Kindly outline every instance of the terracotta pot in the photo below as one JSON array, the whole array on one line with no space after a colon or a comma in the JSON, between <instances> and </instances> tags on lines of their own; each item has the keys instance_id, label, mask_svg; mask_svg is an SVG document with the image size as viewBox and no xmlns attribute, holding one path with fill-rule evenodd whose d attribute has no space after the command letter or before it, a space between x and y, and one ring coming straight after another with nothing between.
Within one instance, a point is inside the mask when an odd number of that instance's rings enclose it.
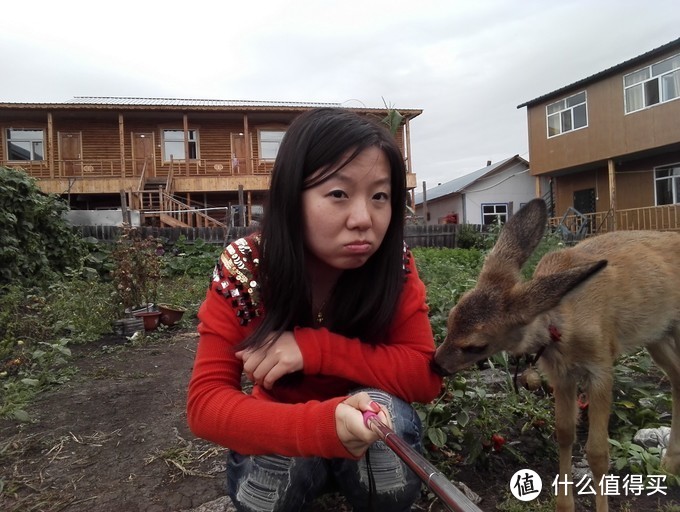
<instances>
[{"instance_id":1,"label":"terracotta pot","mask_svg":"<svg viewBox=\"0 0 680 512\"><path fill-rule=\"evenodd\" d=\"M143 311L132 313L136 318L142 318L144 323L144 327L145 331L150 331L155 330L158 326L160 322L161 312L159 311L150 311L148 312Z\"/></svg>"},{"instance_id":2,"label":"terracotta pot","mask_svg":"<svg viewBox=\"0 0 680 512\"><path fill-rule=\"evenodd\" d=\"M165 304L159 304L158 307L161 314L160 319L161 323L168 326L172 326L178 323L181 319L186 310L186 308L180 306Z\"/></svg>"}]
</instances>

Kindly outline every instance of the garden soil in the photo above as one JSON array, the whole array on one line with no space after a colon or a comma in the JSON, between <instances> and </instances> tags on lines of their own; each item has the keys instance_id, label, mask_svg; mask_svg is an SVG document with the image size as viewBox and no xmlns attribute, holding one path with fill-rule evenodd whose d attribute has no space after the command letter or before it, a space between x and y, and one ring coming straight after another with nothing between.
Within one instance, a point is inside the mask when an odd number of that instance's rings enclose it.
<instances>
[{"instance_id":1,"label":"garden soil","mask_svg":"<svg viewBox=\"0 0 680 512\"><path fill-rule=\"evenodd\" d=\"M225 450L192 436L186 424L185 403L187 386L198 339L194 327L156 333L152 339L138 344L121 337L108 337L86 346L74 346L72 362L76 370L68 382L42 395L27 409L31 423L0 420L0 511L88 512L97 511L131 512L212 512L233 510L225 496ZM478 506L485 511L495 510L498 502L507 498L507 488L515 463L480 470L460 469L453 479L466 485L483 499ZM634 501L612 498L613 510L658 511L663 503L680 504L680 490L671 487L667 496L641 496ZM313 506L313 511L350 510L342 498L330 495ZM443 506L424 493L414 510L442 511ZM552 463L544 462L547 466L532 465L530 469L554 475L556 469ZM579 511L591 510L587 503Z\"/></svg>"}]
</instances>

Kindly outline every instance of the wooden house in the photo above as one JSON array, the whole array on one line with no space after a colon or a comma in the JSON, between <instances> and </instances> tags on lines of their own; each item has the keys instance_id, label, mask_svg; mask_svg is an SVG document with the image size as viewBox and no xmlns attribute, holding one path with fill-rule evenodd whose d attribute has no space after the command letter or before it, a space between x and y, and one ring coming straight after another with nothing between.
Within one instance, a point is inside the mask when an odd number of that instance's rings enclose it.
<instances>
[{"instance_id":1,"label":"wooden house","mask_svg":"<svg viewBox=\"0 0 680 512\"><path fill-rule=\"evenodd\" d=\"M549 188L546 192L551 199L555 224L564 219L571 229L585 228L586 234L619 229L680 229L680 38L631 59L522 104L518 108L527 107L529 149L532 176L549 178Z\"/></svg>"},{"instance_id":2,"label":"wooden house","mask_svg":"<svg viewBox=\"0 0 680 512\"><path fill-rule=\"evenodd\" d=\"M536 196L535 181L529 171L529 162L519 156L515 156L493 163L489 161L485 167L438 185L415 195L415 207L416 215L425 219L427 225L452 223L488 225L498 221L503 223L524 204Z\"/></svg>"},{"instance_id":3,"label":"wooden house","mask_svg":"<svg viewBox=\"0 0 680 512\"><path fill-rule=\"evenodd\" d=\"M66 197L73 210L103 211L120 209L122 218L132 210L138 214L141 223L162 226L218 226L247 224L261 212L268 188L274 159L286 128L297 115L315 107L342 107L338 104L112 97L77 97L64 103L0 103L0 166L19 168L37 179L40 190ZM420 114L422 110L400 110L398 116L391 116L396 138L405 158L408 187L412 190L416 183L410 156L410 121ZM380 121L395 113L384 108L344 108Z\"/></svg>"}]
</instances>

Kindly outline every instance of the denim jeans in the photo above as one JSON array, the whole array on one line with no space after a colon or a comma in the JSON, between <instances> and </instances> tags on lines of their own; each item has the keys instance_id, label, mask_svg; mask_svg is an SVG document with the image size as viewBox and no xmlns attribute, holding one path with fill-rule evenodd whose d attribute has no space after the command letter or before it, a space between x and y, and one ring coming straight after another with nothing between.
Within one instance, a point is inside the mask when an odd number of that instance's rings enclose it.
<instances>
[{"instance_id":1,"label":"denim jeans","mask_svg":"<svg viewBox=\"0 0 680 512\"><path fill-rule=\"evenodd\" d=\"M417 476L381 441L376 441L361 460L288 457L276 455L245 456L232 451L228 455L227 474L228 494L237 510L247 512L268 512L299 511L310 505L317 497L326 492L337 491L344 495L355 511L396 512L408 511L420 494L421 483ZM407 403L385 392L375 389L359 389L367 392L373 400L389 409L395 433L418 451L422 451L421 422L415 410Z\"/></svg>"}]
</instances>

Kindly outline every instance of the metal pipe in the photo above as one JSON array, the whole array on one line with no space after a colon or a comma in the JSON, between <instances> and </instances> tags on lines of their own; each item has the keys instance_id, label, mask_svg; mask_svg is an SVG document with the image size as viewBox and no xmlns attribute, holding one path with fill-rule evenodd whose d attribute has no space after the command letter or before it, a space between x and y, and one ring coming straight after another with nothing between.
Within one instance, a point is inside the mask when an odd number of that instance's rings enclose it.
<instances>
[{"instance_id":1,"label":"metal pipe","mask_svg":"<svg viewBox=\"0 0 680 512\"><path fill-rule=\"evenodd\" d=\"M483 512L469 498L452 483L434 466L402 439L378 418L377 414L371 411L365 411L363 415L365 425L378 435L381 439L419 478L427 487L431 489L440 500L453 512Z\"/></svg>"}]
</instances>

